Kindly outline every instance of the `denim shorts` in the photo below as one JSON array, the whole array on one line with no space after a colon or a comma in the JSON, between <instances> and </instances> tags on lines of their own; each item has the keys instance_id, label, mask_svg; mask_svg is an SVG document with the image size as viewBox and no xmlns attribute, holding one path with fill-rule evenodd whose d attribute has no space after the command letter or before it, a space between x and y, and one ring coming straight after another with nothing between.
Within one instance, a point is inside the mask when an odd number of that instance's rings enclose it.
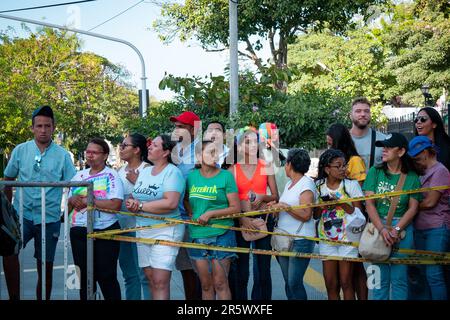
<instances>
[{"instance_id":1,"label":"denim shorts","mask_svg":"<svg viewBox=\"0 0 450 320\"><path fill-rule=\"evenodd\" d=\"M41 243L42 240L41 235L41 224L34 225L33 221L23 218L23 247L25 248L28 242L32 239L34 239L35 249L34 258L40 261L42 256ZM50 223L46 223L46 250L45 261L50 262L54 261L55 254L61 227L61 221Z\"/></svg>"},{"instance_id":2,"label":"denim shorts","mask_svg":"<svg viewBox=\"0 0 450 320\"><path fill-rule=\"evenodd\" d=\"M193 249L189 248L189 255L192 260L219 260L235 258L238 256L235 252L222 251L205 249ZM227 230L224 234L216 236L204 238L200 238L192 239L192 243L203 244L208 245L228 247L236 247L235 231L231 230Z\"/></svg>"}]
</instances>

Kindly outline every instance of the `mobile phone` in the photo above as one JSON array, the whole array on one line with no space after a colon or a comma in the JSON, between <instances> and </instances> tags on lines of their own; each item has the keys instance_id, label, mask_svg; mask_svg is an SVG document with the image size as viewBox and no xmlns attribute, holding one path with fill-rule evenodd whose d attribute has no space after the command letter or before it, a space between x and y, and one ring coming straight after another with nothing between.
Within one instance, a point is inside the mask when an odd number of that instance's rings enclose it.
<instances>
[{"instance_id":1,"label":"mobile phone","mask_svg":"<svg viewBox=\"0 0 450 320\"><path fill-rule=\"evenodd\" d=\"M323 200L321 201L328 201L332 200L330 196L328 195L323 196L319 197Z\"/></svg>"}]
</instances>

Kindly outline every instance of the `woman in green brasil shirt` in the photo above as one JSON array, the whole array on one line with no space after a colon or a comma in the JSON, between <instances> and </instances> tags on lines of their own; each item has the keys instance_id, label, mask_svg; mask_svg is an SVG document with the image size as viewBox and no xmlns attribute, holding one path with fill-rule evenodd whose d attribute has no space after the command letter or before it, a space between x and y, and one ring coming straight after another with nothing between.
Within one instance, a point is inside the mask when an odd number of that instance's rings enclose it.
<instances>
[{"instance_id":1,"label":"woman in green brasil shirt","mask_svg":"<svg viewBox=\"0 0 450 320\"><path fill-rule=\"evenodd\" d=\"M401 133L392 133L385 141L376 141L375 145L378 147L383 147L382 158L382 164L378 167L372 167L369 171L363 187L366 195L385 193L394 191L402 173L406 175L406 179L402 190L408 190L420 188L420 181L414 170L411 159L407 154L408 146L408 141ZM386 199L366 200L366 209L370 219L375 226L379 231L387 245L402 248L413 248L413 226L412 221L417 212L420 198L420 194L405 194L400 197L392 222L392 228L387 228L385 224L390 205L390 200ZM389 300L389 294L392 287L391 300L406 300L408 296L407 265L399 264L376 264L380 269L380 281L373 290L373 298L376 300ZM404 229L406 235L401 238L401 234ZM393 256L400 257L400 254L394 252Z\"/></svg>"},{"instance_id":2,"label":"woman in green brasil shirt","mask_svg":"<svg viewBox=\"0 0 450 320\"><path fill-rule=\"evenodd\" d=\"M231 173L216 167L219 155L215 145L212 141L202 141L201 150L196 150L196 156L201 164L200 168L190 172L187 179L187 186L185 198L185 207L192 219L202 224L203 226L189 225L192 242L201 244L231 247L236 246L235 234L233 230L209 227L205 226L214 218L241 212L237 186ZM201 283L203 300L214 300L217 293L217 300L231 300L231 294L228 282L228 275L231 259L236 257L235 252L230 252L202 249L189 249L189 254L195 264ZM234 225L232 219L215 220L213 223L228 226Z\"/></svg>"}]
</instances>

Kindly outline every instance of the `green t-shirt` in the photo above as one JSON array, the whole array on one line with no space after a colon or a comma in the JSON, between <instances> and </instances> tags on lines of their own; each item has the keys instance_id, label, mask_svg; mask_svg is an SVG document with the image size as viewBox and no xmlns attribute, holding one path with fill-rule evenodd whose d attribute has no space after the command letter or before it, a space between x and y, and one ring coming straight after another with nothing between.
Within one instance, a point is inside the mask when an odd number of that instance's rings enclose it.
<instances>
[{"instance_id":1,"label":"green t-shirt","mask_svg":"<svg viewBox=\"0 0 450 320\"><path fill-rule=\"evenodd\" d=\"M371 167L369 171L363 186L363 191L371 191L376 194L380 194L394 191L400 177L400 174L392 174L386 175L383 169L374 167ZM410 197L420 201L421 197L420 193L416 193L414 194L407 194L401 195L394 216L401 218L406 211L407 211ZM415 172L411 171L408 173L402 190L409 190L421 188L421 184L419 178ZM376 199L376 208L381 218L385 218L388 213L390 205L390 199L385 198Z\"/></svg>"},{"instance_id":2,"label":"green t-shirt","mask_svg":"<svg viewBox=\"0 0 450 320\"><path fill-rule=\"evenodd\" d=\"M190 172L187 179L187 192L189 192L189 202L192 209L193 219L194 220L198 219L204 212L227 208L229 205L227 194L238 192L237 186L233 176L229 171L222 170L215 176L208 178L202 176L199 169L197 169ZM216 236L223 234L228 230L223 229L199 226L189 225L190 236L193 238L204 238ZM211 219L210 223L218 224L226 226L233 226L233 219Z\"/></svg>"}]
</instances>

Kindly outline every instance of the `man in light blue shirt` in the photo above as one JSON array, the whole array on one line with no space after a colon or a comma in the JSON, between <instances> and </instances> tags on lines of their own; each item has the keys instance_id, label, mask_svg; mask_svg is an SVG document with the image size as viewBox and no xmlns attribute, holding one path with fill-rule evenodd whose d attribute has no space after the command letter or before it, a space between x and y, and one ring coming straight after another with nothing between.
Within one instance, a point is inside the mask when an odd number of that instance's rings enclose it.
<instances>
[{"instance_id":1,"label":"man in light blue shirt","mask_svg":"<svg viewBox=\"0 0 450 320\"><path fill-rule=\"evenodd\" d=\"M34 139L18 145L13 151L7 166L4 171L5 180L16 180L24 182L34 181L39 182L49 182L70 181L76 172L75 168L68 152L53 142L52 138L55 128L53 110L48 106L43 106L33 111L31 131L34 135ZM37 291L37 299L41 301L41 195L41 188L35 188L25 187L23 191L23 211L24 215L23 226L23 235L24 248L31 239L35 239L35 252L34 256L37 260L38 278ZM46 201L45 205L46 231L46 300L51 298L53 263L60 230L60 222L62 191L62 187L45 188ZM6 269L18 272L18 261L17 256L10 256L4 262ZM17 195L14 199L14 207L19 213L19 198ZM11 202L12 194L11 188L6 188L5 192ZM17 288L12 288L14 297L18 289L18 281Z\"/></svg>"}]
</instances>

